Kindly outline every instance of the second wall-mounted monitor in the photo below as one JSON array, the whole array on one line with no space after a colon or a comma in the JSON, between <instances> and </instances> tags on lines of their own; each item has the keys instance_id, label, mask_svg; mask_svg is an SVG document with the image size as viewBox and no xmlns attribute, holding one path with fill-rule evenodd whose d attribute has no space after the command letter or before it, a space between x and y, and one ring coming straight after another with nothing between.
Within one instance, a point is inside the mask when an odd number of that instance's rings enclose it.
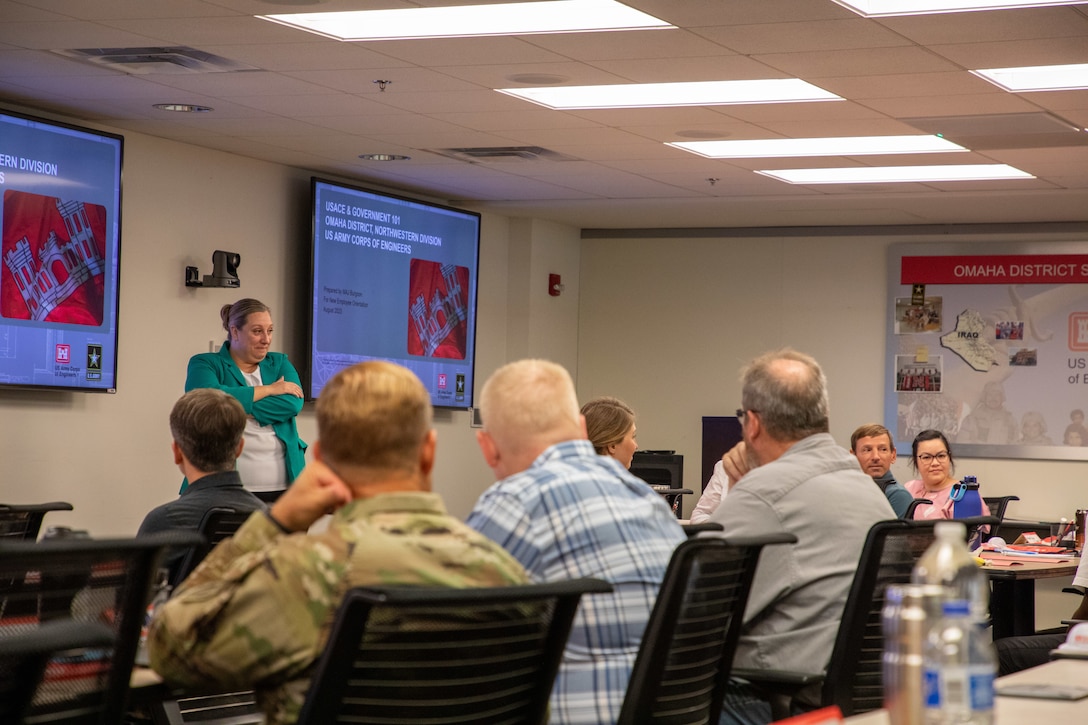
<instances>
[{"instance_id":1,"label":"second wall-mounted monitor","mask_svg":"<svg viewBox=\"0 0 1088 725\"><path fill-rule=\"evenodd\" d=\"M479 214L314 178L312 182L312 272L308 399L316 399L327 381L339 370L363 360L382 359L402 364L415 372L427 387L434 406L466 409L473 406L474 369L480 225Z\"/></svg>"}]
</instances>

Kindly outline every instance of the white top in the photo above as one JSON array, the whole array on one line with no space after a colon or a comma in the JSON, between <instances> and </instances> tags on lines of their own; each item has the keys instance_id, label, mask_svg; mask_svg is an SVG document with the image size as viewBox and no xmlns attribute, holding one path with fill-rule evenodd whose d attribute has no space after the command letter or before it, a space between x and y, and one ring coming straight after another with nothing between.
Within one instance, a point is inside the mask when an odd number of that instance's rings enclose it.
<instances>
[{"instance_id":1,"label":"white top","mask_svg":"<svg viewBox=\"0 0 1088 725\"><path fill-rule=\"evenodd\" d=\"M694 524L708 521L711 513L720 505L721 500L728 492L728 477L724 470L723 464L720 459L714 467L712 476L705 486L696 506L690 516L690 522Z\"/></svg>"},{"instance_id":2,"label":"white top","mask_svg":"<svg viewBox=\"0 0 1088 725\"><path fill-rule=\"evenodd\" d=\"M246 421L243 450L237 461L237 467L244 486L251 491L277 491L286 489L286 468L284 448L282 443L276 436L272 427L259 425L253 417L249 416ZM242 373L247 384L253 388L262 385L259 369L251 373Z\"/></svg>"},{"instance_id":3,"label":"white top","mask_svg":"<svg viewBox=\"0 0 1088 725\"><path fill-rule=\"evenodd\" d=\"M1081 559L1076 573L1072 582L1074 586L1088 587L1088 554L1082 553Z\"/></svg>"}]
</instances>

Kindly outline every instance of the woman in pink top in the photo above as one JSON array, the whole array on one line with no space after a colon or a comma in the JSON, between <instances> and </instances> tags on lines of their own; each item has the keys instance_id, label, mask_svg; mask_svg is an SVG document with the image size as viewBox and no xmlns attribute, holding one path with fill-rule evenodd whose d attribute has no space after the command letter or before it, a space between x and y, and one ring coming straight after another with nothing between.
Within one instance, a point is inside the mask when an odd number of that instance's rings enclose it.
<instances>
[{"instance_id":1,"label":"woman in pink top","mask_svg":"<svg viewBox=\"0 0 1088 725\"><path fill-rule=\"evenodd\" d=\"M949 497L953 486L958 480L951 475L954 466L954 462L948 441L944 434L939 431L930 429L920 432L915 438L912 444L912 466L921 478L903 484L914 498L924 498L933 501L932 505L924 504L918 506L914 512L914 519L952 519L954 503Z\"/></svg>"}]
</instances>

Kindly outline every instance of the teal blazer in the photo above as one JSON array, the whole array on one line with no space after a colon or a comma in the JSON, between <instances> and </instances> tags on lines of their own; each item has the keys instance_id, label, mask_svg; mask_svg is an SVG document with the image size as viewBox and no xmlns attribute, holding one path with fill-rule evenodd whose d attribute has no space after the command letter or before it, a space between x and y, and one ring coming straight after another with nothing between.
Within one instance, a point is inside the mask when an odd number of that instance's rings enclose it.
<instances>
[{"instance_id":1,"label":"teal blazer","mask_svg":"<svg viewBox=\"0 0 1088 725\"><path fill-rule=\"evenodd\" d=\"M188 363L185 391L201 388L214 388L222 390L238 400L249 415L262 425L271 425L276 437L284 444L287 482L292 482L304 466L307 444L299 439L295 419L303 406L303 399L287 394L268 396L254 403L254 388L247 385L242 373L230 355L229 342L225 342L217 353L204 353L193 356ZM289 381L301 385L298 373L283 353L269 352L258 365L262 384L272 384L282 377Z\"/></svg>"}]
</instances>

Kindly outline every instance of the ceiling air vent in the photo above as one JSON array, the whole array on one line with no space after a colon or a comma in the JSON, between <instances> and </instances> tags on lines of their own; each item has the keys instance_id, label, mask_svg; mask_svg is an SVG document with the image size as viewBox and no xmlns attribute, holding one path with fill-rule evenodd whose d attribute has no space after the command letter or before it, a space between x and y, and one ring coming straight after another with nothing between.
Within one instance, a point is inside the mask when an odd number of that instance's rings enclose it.
<instances>
[{"instance_id":1,"label":"ceiling air vent","mask_svg":"<svg viewBox=\"0 0 1088 725\"><path fill-rule=\"evenodd\" d=\"M544 160L551 161L571 161L577 159L537 146L501 146L499 147L477 147L434 149L428 150L432 153L476 164L483 163L508 163L515 162L520 163Z\"/></svg>"},{"instance_id":2,"label":"ceiling air vent","mask_svg":"<svg viewBox=\"0 0 1088 725\"><path fill-rule=\"evenodd\" d=\"M1088 145L1088 133L1079 130L1077 126L1047 112L1018 113L939 117L900 118L901 121L927 133L937 134L972 150L1017 149L1081 146Z\"/></svg>"},{"instance_id":3,"label":"ceiling air vent","mask_svg":"<svg viewBox=\"0 0 1088 725\"><path fill-rule=\"evenodd\" d=\"M54 53L95 65L104 66L132 74L179 74L212 73L260 70L254 67L192 48L174 47L94 48L53 50Z\"/></svg>"}]
</instances>

